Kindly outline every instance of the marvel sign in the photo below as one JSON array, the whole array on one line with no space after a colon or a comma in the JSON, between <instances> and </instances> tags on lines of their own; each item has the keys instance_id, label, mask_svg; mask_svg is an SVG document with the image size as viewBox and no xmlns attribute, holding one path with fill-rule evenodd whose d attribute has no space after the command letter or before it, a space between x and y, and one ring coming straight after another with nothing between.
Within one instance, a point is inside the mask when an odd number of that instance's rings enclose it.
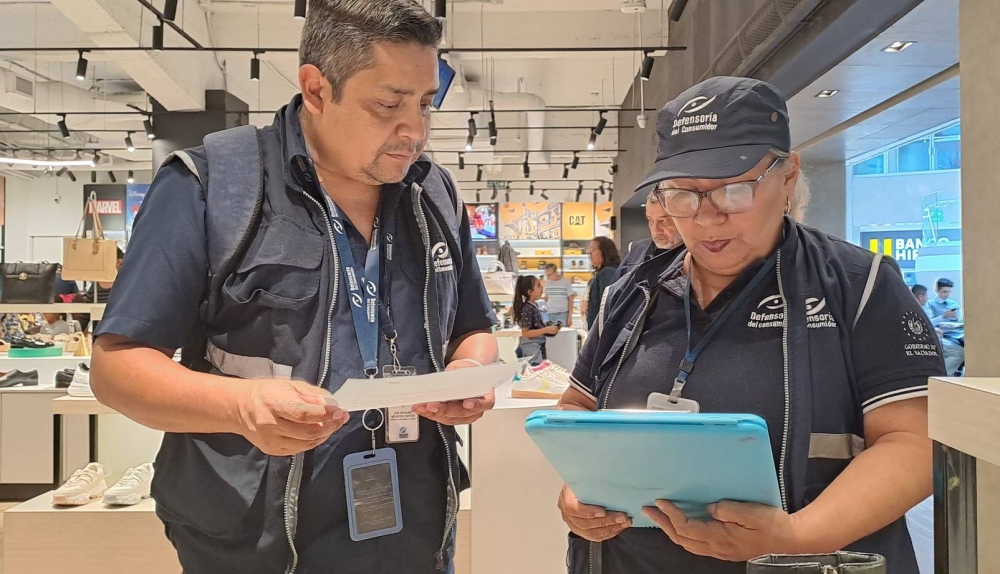
<instances>
[{"instance_id":1,"label":"marvel sign","mask_svg":"<svg viewBox=\"0 0 1000 574\"><path fill-rule=\"evenodd\" d=\"M100 215L122 215L124 212L122 200L97 200L96 203L97 213Z\"/></svg>"}]
</instances>

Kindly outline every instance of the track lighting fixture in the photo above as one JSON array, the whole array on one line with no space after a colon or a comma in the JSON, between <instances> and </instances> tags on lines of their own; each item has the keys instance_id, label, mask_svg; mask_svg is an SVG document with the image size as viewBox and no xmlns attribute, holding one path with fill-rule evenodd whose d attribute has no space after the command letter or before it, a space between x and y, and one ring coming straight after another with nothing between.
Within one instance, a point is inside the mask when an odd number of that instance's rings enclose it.
<instances>
[{"instance_id":1,"label":"track lighting fixture","mask_svg":"<svg viewBox=\"0 0 1000 574\"><path fill-rule=\"evenodd\" d=\"M479 191L476 191L475 195L476 199L476 203L480 203L481 201L481 196Z\"/></svg>"},{"instance_id":2,"label":"track lighting fixture","mask_svg":"<svg viewBox=\"0 0 1000 574\"><path fill-rule=\"evenodd\" d=\"M607 118L603 115L607 112L602 111L598 113L600 117L598 122L594 130L594 134L601 135L608 122Z\"/></svg>"},{"instance_id":3,"label":"track lighting fixture","mask_svg":"<svg viewBox=\"0 0 1000 574\"><path fill-rule=\"evenodd\" d=\"M541 198L547 201L549 200L549 198L545 192L546 191L542 191L540 195Z\"/></svg>"},{"instance_id":4,"label":"track lighting fixture","mask_svg":"<svg viewBox=\"0 0 1000 574\"><path fill-rule=\"evenodd\" d=\"M253 81L260 81L260 65L259 52L254 52L253 57L250 63L250 79Z\"/></svg>"},{"instance_id":5,"label":"track lighting fixture","mask_svg":"<svg viewBox=\"0 0 1000 574\"><path fill-rule=\"evenodd\" d=\"M668 16L671 21L676 22L680 21L687 4L689 0L673 0L669 6L668 11Z\"/></svg>"},{"instance_id":6,"label":"track lighting fixture","mask_svg":"<svg viewBox=\"0 0 1000 574\"><path fill-rule=\"evenodd\" d=\"M117 183L117 180L115 175L114 172L109 171L108 174L108 176L111 182L113 183Z\"/></svg>"},{"instance_id":7,"label":"track lighting fixture","mask_svg":"<svg viewBox=\"0 0 1000 574\"><path fill-rule=\"evenodd\" d=\"M91 182L92 184L96 184L97 182L97 172L95 171L91 171Z\"/></svg>"},{"instance_id":8,"label":"track lighting fixture","mask_svg":"<svg viewBox=\"0 0 1000 574\"><path fill-rule=\"evenodd\" d=\"M494 187L492 192L491 201L496 201L498 193L497 189Z\"/></svg>"},{"instance_id":9,"label":"track lighting fixture","mask_svg":"<svg viewBox=\"0 0 1000 574\"><path fill-rule=\"evenodd\" d=\"M562 179L564 180L568 179L569 173L569 168L568 166L564 164L563 174L562 175Z\"/></svg>"},{"instance_id":10,"label":"track lighting fixture","mask_svg":"<svg viewBox=\"0 0 1000 574\"><path fill-rule=\"evenodd\" d=\"M534 183L535 182L531 182L529 185L529 196L533 196L535 192Z\"/></svg>"},{"instance_id":11,"label":"track lighting fixture","mask_svg":"<svg viewBox=\"0 0 1000 574\"><path fill-rule=\"evenodd\" d=\"M595 205L598 201L598 193L595 189L593 196L593 203L595 203Z\"/></svg>"},{"instance_id":12,"label":"track lighting fixture","mask_svg":"<svg viewBox=\"0 0 1000 574\"><path fill-rule=\"evenodd\" d=\"M577 202L579 202L581 198L583 191L583 186L581 182L578 186L576 193L575 200Z\"/></svg>"},{"instance_id":13,"label":"track lighting fixture","mask_svg":"<svg viewBox=\"0 0 1000 574\"><path fill-rule=\"evenodd\" d=\"M654 63L653 57L647 52L646 52L642 61L641 69L640 74L640 79L647 82L650 78Z\"/></svg>"},{"instance_id":14,"label":"track lighting fixture","mask_svg":"<svg viewBox=\"0 0 1000 574\"><path fill-rule=\"evenodd\" d=\"M134 174L132 170L127 171L127 183L132 184L134 183Z\"/></svg>"},{"instance_id":15,"label":"track lighting fixture","mask_svg":"<svg viewBox=\"0 0 1000 574\"><path fill-rule=\"evenodd\" d=\"M491 120L488 125L489 133L489 140L491 146L495 146L497 142L497 130L496 126L495 121Z\"/></svg>"},{"instance_id":16,"label":"track lighting fixture","mask_svg":"<svg viewBox=\"0 0 1000 574\"><path fill-rule=\"evenodd\" d=\"M153 26L152 33L152 50L157 51L162 51L164 46L164 28L162 19L158 25Z\"/></svg>"},{"instance_id":17,"label":"track lighting fixture","mask_svg":"<svg viewBox=\"0 0 1000 574\"><path fill-rule=\"evenodd\" d=\"M178 4L177 0L165 0L163 11L163 19L169 21L174 21L176 18L177 8Z\"/></svg>"},{"instance_id":18,"label":"track lighting fixture","mask_svg":"<svg viewBox=\"0 0 1000 574\"><path fill-rule=\"evenodd\" d=\"M510 203L510 191L509 189L505 191L505 203Z\"/></svg>"},{"instance_id":19,"label":"track lighting fixture","mask_svg":"<svg viewBox=\"0 0 1000 574\"><path fill-rule=\"evenodd\" d=\"M305 19L307 10L307 4L306 0L295 0L294 7L294 18L300 20Z\"/></svg>"},{"instance_id":20,"label":"track lighting fixture","mask_svg":"<svg viewBox=\"0 0 1000 574\"><path fill-rule=\"evenodd\" d=\"M86 80L87 71L88 67L88 60L84 57L85 52L81 50L79 53L79 56L76 69L76 79L81 82Z\"/></svg>"},{"instance_id":21,"label":"track lighting fixture","mask_svg":"<svg viewBox=\"0 0 1000 574\"><path fill-rule=\"evenodd\" d=\"M76 182L77 180L76 176L75 175L72 171L67 171L66 173L68 177L72 182Z\"/></svg>"},{"instance_id":22,"label":"track lighting fixture","mask_svg":"<svg viewBox=\"0 0 1000 574\"><path fill-rule=\"evenodd\" d=\"M579 165L580 161L579 157L577 152L573 152L573 161L571 165L572 169L577 169Z\"/></svg>"},{"instance_id":23,"label":"track lighting fixture","mask_svg":"<svg viewBox=\"0 0 1000 574\"><path fill-rule=\"evenodd\" d=\"M465 168L465 161L464 154L459 152L458 157L458 165L460 170L464 170Z\"/></svg>"},{"instance_id":24,"label":"track lighting fixture","mask_svg":"<svg viewBox=\"0 0 1000 574\"><path fill-rule=\"evenodd\" d=\"M473 143L474 145L474 135L470 133L467 137L465 148L466 151L472 151L474 148Z\"/></svg>"},{"instance_id":25,"label":"track lighting fixture","mask_svg":"<svg viewBox=\"0 0 1000 574\"><path fill-rule=\"evenodd\" d=\"M475 113L470 113L470 117L468 121L469 130L469 134L474 137L474 136L478 135L478 131L476 122L475 117Z\"/></svg>"},{"instance_id":26,"label":"track lighting fixture","mask_svg":"<svg viewBox=\"0 0 1000 574\"><path fill-rule=\"evenodd\" d=\"M99 162L100 158L98 152L94 152L90 161L90 166L94 168L96 168Z\"/></svg>"},{"instance_id":27,"label":"track lighting fixture","mask_svg":"<svg viewBox=\"0 0 1000 574\"><path fill-rule=\"evenodd\" d=\"M477 169L477 174L476 179L477 183L482 181L483 173L483 166L478 164Z\"/></svg>"},{"instance_id":28,"label":"track lighting fixture","mask_svg":"<svg viewBox=\"0 0 1000 574\"><path fill-rule=\"evenodd\" d=\"M592 130L591 133L587 147L588 150L594 150L596 142L597 134L595 130Z\"/></svg>"},{"instance_id":29,"label":"track lighting fixture","mask_svg":"<svg viewBox=\"0 0 1000 574\"><path fill-rule=\"evenodd\" d=\"M68 171L68 167L62 167L56 172L56 176L59 177L63 176Z\"/></svg>"},{"instance_id":30,"label":"track lighting fixture","mask_svg":"<svg viewBox=\"0 0 1000 574\"><path fill-rule=\"evenodd\" d=\"M143 120L143 126L146 136L148 140L154 140L156 137L152 121L151 116L150 116Z\"/></svg>"},{"instance_id":31,"label":"track lighting fixture","mask_svg":"<svg viewBox=\"0 0 1000 574\"><path fill-rule=\"evenodd\" d=\"M61 114L61 119L57 122L58 128L63 139L68 139L70 136L70 132L67 125L66 120L66 114Z\"/></svg>"},{"instance_id":32,"label":"track lighting fixture","mask_svg":"<svg viewBox=\"0 0 1000 574\"><path fill-rule=\"evenodd\" d=\"M129 153L133 153L136 149L132 140L131 135L132 132L127 132L127 134L124 141L125 141L126 148Z\"/></svg>"},{"instance_id":33,"label":"track lighting fixture","mask_svg":"<svg viewBox=\"0 0 1000 574\"><path fill-rule=\"evenodd\" d=\"M523 174L525 178L529 178L530 176L529 156L530 154L526 152L525 159L523 165Z\"/></svg>"}]
</instances>

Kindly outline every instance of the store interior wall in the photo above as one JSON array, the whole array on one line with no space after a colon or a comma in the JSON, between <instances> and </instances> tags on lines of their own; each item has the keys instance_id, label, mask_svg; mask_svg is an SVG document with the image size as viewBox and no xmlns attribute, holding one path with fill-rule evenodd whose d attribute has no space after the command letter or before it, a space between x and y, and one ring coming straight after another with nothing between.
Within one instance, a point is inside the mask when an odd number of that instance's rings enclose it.
<instances>
[{"instance_id":1,"label":"store interior wall","mask_svg":"<svg viewBox=\"0 0 1000 574\"><path fill-rule=\"evenodd\" d=\"M847 185L846 168L844 162L833 162L810 164L803 162L802 169L804 175L809 183L811 196L804 223L839 238L845 238L847 226L846 220L847 202Z\"/></svg>"},{"instance_id":2,"label":"store interior wall","mask_svg":"<svg viewBox=\"0 0 1000 574\"><path fill-rule=\"evenodd\" d=\"M30 180L8 177L6 185L5 228L5 260L9 262L16 261L37 261L52 258L52 253L61 253L63 237L72 236L76 233L83 214L84 200L84 185L90 185L90 175L86 172L76 172L78 182L73 182L65 177L42 177ZM151 171L138 171L134 173L136 183L150 183ZM108 183L106 172L99 172L99 182ZM117 174L120 182L124 181L124 174Z\"/></svg>"}]
</instances>

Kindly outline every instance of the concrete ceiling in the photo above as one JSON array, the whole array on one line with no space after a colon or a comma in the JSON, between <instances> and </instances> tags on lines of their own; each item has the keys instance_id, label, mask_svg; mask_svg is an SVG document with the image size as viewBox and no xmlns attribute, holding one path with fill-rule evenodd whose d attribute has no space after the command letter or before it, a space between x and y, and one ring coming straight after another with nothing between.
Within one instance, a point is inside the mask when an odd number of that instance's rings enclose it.
<instances>
[{"instance_id":1,"label":"concrete ceiling","mask_svg":"<svg viewBox=\"0 0 1000 574\"><path fill-rule=\"evenodd\" d=\"M45 121L54 130L58 112L96 111L81 95L103 103L99 110L127 110L126 103L148 110L151 97L170 110L203 110L205 89L225 89L258 110L275 110L297 93L297 53L264 53L260 82L249 81L250 53L102 52L101 47L149 45L154 17L136 0L0 0L0 71L52 86L29 103L15 108L0 98L0 106L33 114L22 118L0 117L4 121L28 124L29 119ZM581 48L667 45L661 0L648 0L649 10L640 18L620 12L621 0L449 0L446 48ZM452 89L443 108L480 110L492 98L498 107L543 108L589 107L613 109L622 105L636 75L643 54L635 52L478 53L461 51L446 57L461 74L464 91ZM457 177L475 188L475 164L510 164L486 168L484 179L525 180L521 172L525 149L579 150L582 163L568 182L551 185L576 190L576 179L591 179L587 191L611 177L608 170L619 146L614 114L593 152L586 151L590 128L599 120L597 111L529 114L497 113L497 126L520 129L501 130L497 147L490 150L481 135L475 152L465 156L466 170ZM176 23L205 46L297 47L302 23L292 18L292 0L181 0ZM71 145L122 147L124 134L96 131L100 129L142 130L140 116L70 116ZM442 128L465 126L465 114L436 114L430 148L440 163L455 164L467 134ZM563 165L572 161L572 152L532 155L532 178L561 180ZM2 52L6 47L88 47L89 73L86 82L75 81L76 52ZM65 143L55 134L0 134L0 142L26 148ZM110 152L125 170L150 161L149 153ZM166 46L191 45L172 30L166 30ZM251 122L261 126L271 122L272 114L252 114ZM576 129L527 130L536 125L572 127ZM0 122L0 132L17 128ZM485 118L481 116L481 131L485 133ZM150 0L160 8L162 0Z\"/></svg>"},{"instance_id":2,"label":"concrete ceiling","mask_svg":"<svg viewBox=\"0 0 1000 574\"><path fill-rule=\"evenodd\" d=\"M794 147L807 142L958 63L958 0L925 0L921 4L860 50L829 71L788 101ZM813 145L802 153L807 164L847 161L959 117L959 80L956 76L889 109ZM900 53L883 53L883 49L894 41L915 41L914 45ZM815 97L821 90L840 90L833 98Z\"/></svg>"}]
</instances>

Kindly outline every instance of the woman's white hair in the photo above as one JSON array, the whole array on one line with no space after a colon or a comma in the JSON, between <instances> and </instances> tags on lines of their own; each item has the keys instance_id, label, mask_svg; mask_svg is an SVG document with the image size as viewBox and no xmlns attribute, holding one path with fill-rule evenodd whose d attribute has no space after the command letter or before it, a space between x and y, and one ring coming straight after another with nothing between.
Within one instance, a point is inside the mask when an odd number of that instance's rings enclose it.
<instances>
[{"instance_id":1,"label":"woman's white hair","mask_svg":"<svg viewBox=\"0 0 1000 574\"><path fill-rule=\"evenodd\" d=\"M796 221L803 222L805 219L807 209L811 196L811 190L807 179L800 166L799 173L791 201L791 208L789 216ZM769 153L782 162L782 167L787 168L788 165L786 161L790 157L791 153L772 148Z\"/></svg>"}]
</instances>

